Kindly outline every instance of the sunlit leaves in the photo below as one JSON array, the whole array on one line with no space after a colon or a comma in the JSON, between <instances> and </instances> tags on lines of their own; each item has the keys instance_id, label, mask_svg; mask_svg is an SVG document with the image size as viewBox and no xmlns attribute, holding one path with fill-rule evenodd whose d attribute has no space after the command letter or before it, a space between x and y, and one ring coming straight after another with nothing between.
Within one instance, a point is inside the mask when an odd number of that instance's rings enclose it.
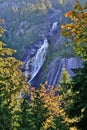
<instances>
[{"instance_id":1,"label":"sunlit leaves","mask_svg":"<svg viewBox=\"0 0 87 130\"><path fill-rule=\"evenodd\" d=\"M61 108L61 103L62 95L59 95L58 93L58 89L54 89L50 87L46 88L45 84L41 84L41 87L37 89L36 89L33 87L29 89L29 95L32 95L30 96L31 102L29 104L31 103L32 105L31 110L32 108L33 113L32 117L34 117L34 111L33 111L35 108L36 115L40 116L38 118L40 118L41 116L42 120L44 116L45 121L44 119L42 123L41 122L41 127L43 127L45 129L51 128L56 129L58 128L55 123L55 119L57 118L61 121L59 122L61 126L63 122L64 125L64 122L63 117L65 117L65 113L62 107ZM39 104L39 108L38 108L38 104ZM37 108L38 110L37 112ZM37 120L36 118L35 120ZM44 110L46 111L43 111ZM37 125L36 126L37 128Z\"/></svg>"},{"instance_id":2,"label":"sunlit leaves","mask_svg":"<svg viewBox=\"0 0 87 130\"><path fill-rule=\"evenodd\" d=\"M65 14L65 17L69 17L72 21L72 22L65 25L63 25L61 26L62 30L62 35L70 39L72 39L72 43L74 48L76 51L78 55L82 56L82 58L87 59L87 12L86 10L87 8L84 3L84 5L79 5L81 4L77 3L74 5L74 9L69 12Z\"/></svg>"},{"instance_id":3,"label":"sunlit leaves","mask_svg":"<svg viewBox=\"0 0 87 130\"><path fill-rule=\"evenodd\" d=\"M1 115L0 120L0 129L3 130L11 130L9 129L13 130L19 127L19 123L18 122L20 118L19 114L17 113L20 113L21 109L21 103L22 99L19 98L19 94L22 90L25 94L25 92L28 87L28 86L25 81L25 77L20 70L21 69L19 69L22 64L22 62L19 62L21 61L14 59L16 58L11 57L13 53L14 52L15 52L14 50L7 48L6 47L4 43L0 41L0 117ZM3 33L3 31L4 30L0 31L0 33Z\"/></svg>"},{"instance_id":4,"label":"sunlit leaves","mask_svg":"<svg viewBox=\"0 0 87 130\"><path fill-rule=\"evenodd\" d=\"M3 29L1 25L0 28L0 38L2 36L5 30L4 27ZM0 19L0 23L4 23L4 19Z\"/></svg>"}]
</instances>

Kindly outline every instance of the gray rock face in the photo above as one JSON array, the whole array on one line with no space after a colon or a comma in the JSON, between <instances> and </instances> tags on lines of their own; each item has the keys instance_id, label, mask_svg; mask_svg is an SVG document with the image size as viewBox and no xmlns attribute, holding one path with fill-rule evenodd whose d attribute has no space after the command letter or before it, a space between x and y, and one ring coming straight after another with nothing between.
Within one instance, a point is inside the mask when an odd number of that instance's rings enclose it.
<instances>
[{"instance_id":1,"label":"gray rock face","mask_svg":"<svg viewBox=\"0 0 87 130\"><path fill-rule=\"evenodd\" d=\"M54 85L58 84L59 81L61 76L63 67L66 68L66 69L69 73L71 77L74 75L73 71L71 70L77 68L81 66L81 60L77 57L73 57L71 58L63 58L61 59L57 58L53 60L49 66L47 77L48 85L52 86L56 86Z\"/></svg>"},{"instance_id":2,"label":"gray rock face","mask_svg":"<svg viewBox=\"0 0 87 130\"><path fill-rule=\"evenodd\" d=\"M71 57L73 58L64 59L64 63L63 63L65 67L71 76L73 76L73 71L70 69L73 69L81 67L81 60L77 57Z\"/></svg>"},{"instance_id":3,"label":"gray rock face","mask_svg":"<svg viewBox=\"0 0 87 130\"><path fill-rule=\"evenodd\" d=\"M62 65L62 60L58 59L60 58L55 58L57 59L53 60L53 62L49 65L47 78L48 84L48 85L53 86L55 85L60 77L63 64Z\"/></svg>"}]
</instances>

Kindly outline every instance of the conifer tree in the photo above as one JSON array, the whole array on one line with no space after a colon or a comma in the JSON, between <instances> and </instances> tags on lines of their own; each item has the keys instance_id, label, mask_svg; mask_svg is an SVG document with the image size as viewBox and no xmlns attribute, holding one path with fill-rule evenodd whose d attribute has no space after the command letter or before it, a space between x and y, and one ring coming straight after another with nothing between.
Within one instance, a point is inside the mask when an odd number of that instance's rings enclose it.
<instances>
[{"instance_id":1,"label":"conifer tree","mask_svg":"<svg viewBox=\"0 0 87 130\"><path fill-rule=\"evenodd\" d=\"M61 78L59 83L60 83L62 87L66 86L65 87L69 85L70 83L70 79L71 81L70 76L67 70L66 69L65 67L64 69L63 67L62 72Z\"/></svg>"},{"instance_id":2,"label":"conifer tree","mask_svg":"<svg viewBox=\"0 0 87 130\"><path fill-rule=\"evenodd\" d=\"M87 73L86 75L87 69L87 62L86 60L83 64L83 67L78 69L76 69L74 70L75 76L73 78L73 85L74 85L73 89L73 93L74 93L73 97L72 108L71 106L68 110L68 113L70 117L75 117L73 118L77 117L78 118L78 122L75 123L75 125L76 125L78 129L85 130L87 130L87 124L86 126L87 122L87 99L86 101L87 97Z\"/></svg>"},{"instance_id":3,"label":"conifer tree","mask_svg":"<svg viewBox=\"0 0 87 130\"><path fill-rule=\"evenodd\" d=\"M66 103L65 101L65 105L68 107L65 107L67 114L69 118L73 119L73 120L70 124L77 127L77 129L86 130L87 128L87 110L87 100L86 102L87 96L87 74L86 76L87 68L87 25L87 3L86 3L82 5L77 1L78 2L74 5L74 9L67 13L66 14L65 16L67 17L68 16L73 21L70 23L62 26L62 33L64 36L69 38L73 40L72 41L71 43L73 46L78 55L82 57L83 61L83 63L82 68L80 68L73 70L75 74L72 81L73 81L73 84L71 92L72 92L71 97L72 95L72 100L69 97L69 95ZM67 106L67 102L69 102L70 102L70 99L72 103Z\"/></svg>"}]
</instances>

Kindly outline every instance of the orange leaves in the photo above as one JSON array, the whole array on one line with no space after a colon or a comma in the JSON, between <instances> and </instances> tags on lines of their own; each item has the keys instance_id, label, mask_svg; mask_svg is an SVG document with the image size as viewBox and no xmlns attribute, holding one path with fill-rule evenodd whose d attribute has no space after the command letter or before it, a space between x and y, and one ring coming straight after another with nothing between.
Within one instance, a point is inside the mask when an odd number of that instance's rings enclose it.
<instances>
[{"instance_id":1,"label":"orange leaves","mask_svg":"<svg viewBox=\"0 0 87 130\"><path fill-rule=\"evenodd\" d=\"M72 11L70 11L66 13L65 16L66 17L70 17L72 15Z\"/></svg>"},{"instance_id":2,"label":"orange leaves","mask_svg":"<svg viewBox=\"0 0 87 130\"><path fill-rule=\"evenodd\" d=\"M65 16L66 17L68 17L73 20L76 21L83 19L87 18L87 13L84 9L84 7L78 4L74 4L74 10L72 10L66 13ZM87 19L86 19L86 20L87 20Z\"/></svg>"},{"instance_id":3,"label":"orange leaves","mask_svg":"<svg viewBox=\"0 0 87 130\"><path fill-rule=\"evenodd\" d=\"M70 24L62 25L61 27L62 31L62 35L63 35L70 38L75 35L78 35L82 33L83 32L82 29L83 28L81 24L77 23L68 23Z\"/></svg>"},{"instance_id":4,"label":"orange leaves","mask_svg":"<svg viewBox=\"0 0 87 130\"><path fill-rule=\"evenodd\" d=\"M61 26L62 32L62 34L66 36L72 38L70 37L74 34L77 35L82 33L83 31L82 30L83 26L87 26L87 12L82 11L84 12L79 12L75 10L73 10L65 14L66 17L70 17L70 20L71 18L74 22L73 23L69 23L65 25L63 25ZM77 4L74 6L79 6Z\"/></svg>"},{"instance_id":5,"label":"orange leaves","mask_svg":"<svg viewBox=\"0 0 87 130\"><path fill-rule=\"evenodd\" d=\"M77 3L74 5L74 9L65 14L65 16L70 18L73 22L72 24L72 22L65 25L63 25L61 26L62 32L61 32L63 36L64 36L68 38L73 40L73 44L75 45L74 47L78 55L82 55L80 56L85 57L83 56L87 54L83 54L86 52L87 44L84 48L83 43L86 43L87 41L87 9L86 11L87 7L84 5L81 6L79 3ZM77 45L78 44L80 45Z\"/></svg>"},{"instance_id":6,"label":"orange leaves","mask_svg":"<svg viewBox=\"0 0 87 130\"><path fill-rule=\"evenodd\" d=\"M64 29L65 26L63 25L61 25L61 29Z\"/></svg>"},{"instance_id":7,"label":"orange leaves","mask_svg":"<svg viewBox=\"0 0 87 130\"><path fill-rule=\"evenodd\" d=\"M47 129L50 125L51 126L53 127L54 123L53 122L55 118L55 117L60 118L62 115L62 117L65 116L65 112L64 111L62 107L61 109L61 105L62 95L55 95L55 93L59 90L52 89L54 88L48 87L46 89L45 85L47 86L47 84L42 84L41 84L40 88L36 89L34 87L29 89L29 95L31 96L31 100L34 101L34 99L37 98L37 93L38 95L38 100L39 98L44 105L44 108L45 106L48 110L48 113L49 117L47 117L47 118L44 122L44 129L46 127ZM34 102L33 103L32 101L33 105L34 105Z\"/></svg>"},{"instance_id":8,"label":"orange leaves","mask_svg":"<svg viewBox=\"0 0 87 130\"><path fill-rule=\"evenodd\" d=\"M78 6L77 2L76 4L75 4L72 6L76 9Z\"/></svg>"},{"instance_id":9,"label":"orange leaves","mask_svg":"<svg viewBox=\"0 0 87 130\"><path fill-rule=\"evenodd\" d=\"M77 12L73 10L68 12L65 14L65 17L69 17L71 19L75 21L78 21Z\"/></svg>"},{"instance_id":10,"label":"orange leaves","mask_svg":"<svg viewBox=\"0 0 87 130\"><path fill-rule=\"evenodd\" d=\"M70 24L63 25L62 24L61 29L68 29L69 30L75 27L73 23L68 23Z\"/></svg>"}]
</instances>

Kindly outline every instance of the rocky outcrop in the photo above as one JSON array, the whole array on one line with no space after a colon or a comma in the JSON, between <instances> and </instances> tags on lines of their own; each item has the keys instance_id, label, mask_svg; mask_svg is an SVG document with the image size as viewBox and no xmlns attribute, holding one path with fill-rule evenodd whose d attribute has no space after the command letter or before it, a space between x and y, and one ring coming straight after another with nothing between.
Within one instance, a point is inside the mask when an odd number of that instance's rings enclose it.
<instances>
[{"instance_id":1,"label":"rocky outcrop","mask_svg":"<svg viewBox=\"0 0 87 130\"><path fill-rule=\"evenodd\" d=\"M81 65L81 60L77 57L73 57L69 58L64 58L60 59L62 58L57 58L52 61L49 66L48 71L47 77L46 80L48 81L48 85L53 86L54 86L59 83L60 77L61 79L62 70L63 68L67 68L66 69L70 75L72 77L74 74L72 70L73 69L79 68Z\"/></svg>"},{"instance_id":2,"label":"rocky outcrop","mask_svg":"<svg viewBox=\"0 0 87 130\"><path fill-rule=\"evenodd\" d=\"M73 76L73 72L72 69L78 68L80 66L81 62L78 57L63 58L55 56L53 60L51 61L50 62L47 68L46 67L47 71L43 69L45 68L44 67L45 63L44 62L46 58L48 47L49 45L50 47L50 43L53 44L51 43L54 38L55 40L55 36L57 33L58 25L59 24L55 21L51 27L50 30L46 36L46 38L39 41L33 45L32 44L30 51L29 49L27 53L26 51L26 54L23 59L24 65L23 69L22 70L24 71L25 75L29 76L28 81L28 82L32 84L32 86L36 86L37 87L41 82L42 84L43 77L45 77L44 81L47 81L49 86L53 87L57 84L58 84L61 77L63 67L67 68L66 69L69 73L71 77ZM58 43L60 42L58 41L62 41L62 37L60 35L59 40L57 37ZM51 55L52 54L48 55L51 56ZM63 40L64 42L64 39ZM44 73L45 72L47 73Z\"/></svg>"}]
</instances>

